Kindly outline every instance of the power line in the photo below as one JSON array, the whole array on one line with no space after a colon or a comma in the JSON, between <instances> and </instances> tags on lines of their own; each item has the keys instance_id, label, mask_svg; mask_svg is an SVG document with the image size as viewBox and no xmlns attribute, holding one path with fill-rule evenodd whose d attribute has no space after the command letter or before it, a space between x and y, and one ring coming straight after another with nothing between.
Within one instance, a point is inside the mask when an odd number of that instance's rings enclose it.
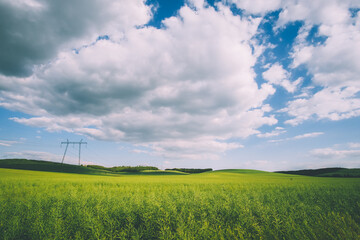
<instances>
[{"instance_id":1,"label":"power line","mask_svg":"<svg viewBox=\"0 0 360 240\"><path fill-rule=\"evenodd\" d=\"M65 158L68 147L69 144L73 144L73 146L76 144L80 145L79 146L79 152L78 163L80 166L81 150L81 145L83 144L87 144L87 142L83 142L82 138L80 141L81 142L70 142L67 138L67 141L65 142L61 142L61 147L62 145L62 144L66 144L66 146L62 160L62 164Z\"/></svg>"}]
</instances>

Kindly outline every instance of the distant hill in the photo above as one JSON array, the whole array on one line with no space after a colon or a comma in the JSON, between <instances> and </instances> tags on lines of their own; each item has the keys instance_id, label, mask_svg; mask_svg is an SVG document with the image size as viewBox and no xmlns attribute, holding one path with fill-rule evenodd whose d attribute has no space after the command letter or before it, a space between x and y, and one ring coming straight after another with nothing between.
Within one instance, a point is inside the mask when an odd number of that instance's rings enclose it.
<instances>
[{"instance_id":1,"label":"distant hill","mask_svg":"<svg viewBox=\"0 0 360 240\"><path fill-rule=\"evenodd\" d=\"M160 170L156 167L150 166L120 166L110 167L106 167L99 165L87 165L86 167L100 170L104 170L112 172L130 172L135 173L150 170Z\"/></svg>"},{"instance_id":2,"label":"distant hill","mask_svg":"<svg viewBox=\"0 0 360 240\"><path fill-rule=\"evenodd\" d=\"M130 174L139 175L183 175L187 173L176 171L165 171L159 170L155 167L139 166L134 167L128 166L107 168L102 166L92 165L87 166L83 166L67 164L63 164L55 162L44 161L40 160L14 159L0 159L0 168L19 169L24 170L45 171L50 172L73 173L81 174L100 175L110 175L117 176L121 174L132 175Z\"/></svg>"},{"instance_id":3,"label":"distant hill","mask_svg":"<svg viewBox=\"0 0 360 240\"><path fill-rule=\"evenodd\" d=\"M190 168L173 168L171 169L166 169L164 170L170 171L174 171L186 173L200 173L212 171L214 170L211 168L200 169Z\"/></svg>"},{"instance_id":4,"label":"distant hill","mask_svg":"<svg viewBox=\"0 0 360 240\"><path fill-rule=\"evenodd\" d=\"M95 169L89 168L82 166L68 164L64 164L53 162L37 160L17 159L2 159L0 162L0 168L20 169L25 170L31 170L42 171L55 172L72 173L87 174L102 175L107 174L106 171Z\"/></svg>"},{"instance_id":5,"label":"distant hill","mask_svg":"<svg viewBox=\"0 0 360 240\"><path fill-rule=\"evenodd\" d=\"M221 170L216 170L215 172L233 173L246 174L256 174L269 173L269 172L257 170L247 169L223 169Z\"/></svg>"},{"instance_id":6,"label":"distant hill","mask_svg":"<svg viewBox=\"0 0 360 240\"><path fill-rule=\"evenodd\" d=\"M319 169L311 169L292 171L278 171L277 173L291 174L298 175L312 176L323 177L360 177L360 169L358 168L351 169L343 168L323 168Z\"/></svg>"}]
</instances>

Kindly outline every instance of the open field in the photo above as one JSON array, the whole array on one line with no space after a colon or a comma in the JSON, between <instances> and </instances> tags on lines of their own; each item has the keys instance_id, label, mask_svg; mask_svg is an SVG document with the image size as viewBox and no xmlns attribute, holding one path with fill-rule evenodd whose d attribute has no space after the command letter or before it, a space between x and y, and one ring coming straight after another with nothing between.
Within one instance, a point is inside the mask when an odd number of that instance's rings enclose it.
<instances>
[{"instance_id":1,"label":"open field","mask_svg":"<svg viewBox=\"0 0 360 240\"><path fill-rule=\"evenodd\" d=\"M360 178L322 178L299 176L248 170L228 170L186 175L160 175L154 171L154 175L119 174L115 176L105 176L6 169L0 169L0 239L360 239Z\"/></svg>"}]
</instances>

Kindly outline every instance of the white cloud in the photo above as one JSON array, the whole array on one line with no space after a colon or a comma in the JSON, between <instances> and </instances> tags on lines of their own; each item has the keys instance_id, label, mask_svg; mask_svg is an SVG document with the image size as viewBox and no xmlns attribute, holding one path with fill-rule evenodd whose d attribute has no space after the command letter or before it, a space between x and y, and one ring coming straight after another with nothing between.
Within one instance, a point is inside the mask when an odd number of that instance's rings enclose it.
<instances>
[{"instance_id":1,"label":"white cloud","mask_svg":"<svg viewBox=\"0 0 360 240\"><path fill-rule=\"evenodd\" d=\"M0 26L6 32L0 50L0 107L31 114L31 118L11 118L16 122L53 131L66 131L85 135L99 140L124 141L149 147L156 154L170 158L216 158L216 154L236 147L225 140L232 138L244 138L254 134L260 137L278 136L284 131L279 129L266 133L260 133L258 128L264 125L273 125L277 123L270 106L264 104L265 100L275 93L275 87L281 86L290 93L297 91L303 78L291 81L290 72L300 66L305 66L312 78L312 91L304 89L280 111L287 112L292 118L285 122L296 125L310 119L340 120L360 115L359 84L360 35L359 31L360 17L351 18L348 8L359 6L359 2L347 0L315 1L306 0L230 1L248 12L263 15L273 10L282 9L276 27L282 27L292 21L300 20L305 22L299 34L291 56L293 61L289 69L277 63L271 65L262 75L267 82L259 86L255 79L254 65L265 48L274 48L272 44L258 45L255 38L261 18L248 16L234 16L228 6L217 2L217 11L200 0L189 1L189 6L182 7L176 16L164 20L161 29L143 26L151 17L151 6L146 6L144 1L80 1L76 3L59 3L36 0L26 1L0 1L0 16L7 19L10 24ZM319 26L319 34L328 37L324 44L314 44L306 42L307 33L315 25ZM301 135L293 138L272 141L294 140L312 136ZM94 40L100 35L109 35L109 40ZM20 42L15 33L20 33L24 36ZM23 48L27 51L15 51ZM72 47L78 50L71 52Z\"/></svg>"},{"instance_id":2,"label":"white cloud","mask_svg":"<svg viewBox=\"0 0 360 240\"><path fill-rule=\"evenodd\" d=\"M287 91L291 93L295 92L297 85L299 85L302 80L301 78L297 79L296 81L292 82L289 81L290 75L290 73L285 70L280 64L276 63L275 63L267 70L262 74L263 78L269 82L270 83L275 85L279 85L286 89Z\"/></svg>"},{"instance_id":3,"label":"white cloud","mask_svg":"<svg viewBox=\"0 0 360 240\"><path fill-rule=\"evenodd\" d=\"M358 116L360 115L359 104L360 80L359 82L360 70L360 63L358 60L360 57L360 33L359 29L360 23L360 17L358 12L356 17L351 17L350 8L360 8L360 2L352 0L301 0L265 1L232 1L238 7L244 9L250 13L263 14L277 9L281 10L277 21L276 28L285 27L288 23L296 21L303 21L304 23L298 34L297 41L293 49L292 57L293 61L291 67L295 68L301 65L305 65L312 78L312 83L324 89L313 96L309 95L304 98L294 100L289 102L289 107L285 109L293 118L287 121L288 124L296 125L311 118L319 119L328 118L326 119L337 120ZM290 92L294 92L295 88L288 81L288 73L280 66L275 64L272 68L263 73L263 77L271 83L282 86ZM306 38L308 34L313 26L319 26L318 36L322 36L327 39L324 44L307 42Z\"/></svg>"},{"instance_id":4,"label":"white cloud","mask_svg":"<svg viewBox=\"0 0 360 240\"><path fill-rule=\"evenodd\" d=\"M310 0L270 0L266 1L258 0L227 0L227 2L235 4L238 8L246 10L248 13L257 14L265 14L272 11L281 10L278 22L278 26L283 26L289 22L301 20L309 21L315 24L320 24L324 23L329 24L334 24L346 22L349 15L348 8L359 8L360 4L357 0L318 0L314 1Z\"/></svg>"},{"instance_id":5,"label":"white cloud","mask_svg":"<svg viewBox=\"0 0 360 240\"><path fill-rule=\"evenodd\" d=\"M274 143L287 141L294 140L302 139L307 138L312 138L325 134L322 132L313 132L311 133L307 133L299 135L289 138L281 139L271 140L268 142Z\"/></svg>"},{"instance_id":6,"label":"white cloud","mask_svg":"<svg viewBox=\"0 0 360 240\"><path fill-rule=\"evenodd\" d=\"M360 150L360 143L356 143L352 142L354 143L349 143L349 147L352 148L359 148Z\"/></svg>"},{"instance_id":7,"label":"white cloud","mask_svg":"<svg viewBox=\"0 0 360 240\"><path fill-rule=\"evenodd\" d=\"M286 123L293 125L297 125L305 121L313 118L318 119L327 119L335 121L349 118L359 116L360 114L360 99L355 97L358 92L356 88L350 87L341 89L337 88L326 88L318 92L309 98L302 98L296 99L288 103L288 106L281 111L287 112L290 116L294 116L294 118L286 121Z\"/></svg>"},{"instance_id":8,"label":"white cloud","mask_svg":"<svg viewBox=\"0 0 360 240\"><path fill-rule=\"evenodd\" d=\"M257 127L278 123L275 117L268 114L272 107L263 104L264 100L275 92L274 87L267 83L257 86L253 69L257 59L258 51L253 52L252 46L261 50L258 46L254 46L253 37L256 33L260 18L234 16L228 7L218 4L218 11L211 7L202 8L198 3L196 11L184 5L179 11L179 16L168 18L163 21L164 28L158 29L152 27L134 28L126 31L123 39L118 41L102 40L79 50L78 54L74 52L62 52L49 64L37 66L32 76L25 78L1 77L0 86L2 90L1 106L35 115L31 118L11 118L15 121L23 124L45 128L49 131L66 131L89 136L99 140L122 141L146 145L163 157L194 158L216 158L216 152L221 153L240 145L216 141L220 139L241 138L258 133ZM169 142L176 145L170 147ZM190 145L194 151L190 153Z\"/></svg>"},{"instance_id":9,"label":"white cloud","mask_svg":"<svg viewBox=\"0 0 360 240\"><path fill-rule=\"evenodd\" d=\"M268 138L280 135L281 134L286 133L286 130L284 128L280 127L276 127L275 130L274 130L270 132L257 134L257 137L264 138Z\"/></svg>"},{"instance_id":10,"label":"white cloud","mask_svg":"<svg viewBox=\"0 0 360 240\"><path fill-rule=\"evenodd\" d=\"M319 35L327 37L325 43L315 46L310 43L306 42L305 38L299 35L292 56L293 60L292 67L296 68L300 65L305 65L312 76L312 81L315 86L320 86L322 89L313 95L309 95L289 102L288 107L283 110L294 118L285 122L293 125L297 125L308 119L322 119L339 120L353 117L360 116L360 101L358 94L360 91L360 63L358 60L360 56L360 33L359 29L360 23L360 17L351 18L348 8L357 4L345 0L344 2L332 1L323 8L322 7L314 8L322 13L317 15L308 12L303 16L298 18L307 21L307 25L303 26L308 29L308 25L319 24Z\"/></svg>"},{"instance_id":11,"label":"white cloud","mask_svg":"<svg viewBox=\"0 0 360 240\"><path fill-rule=\"evenodd\" d=\"M0 140L0 146L10 147L11 146L14 144L18 143L18 141L12 141L4 140Z\"/></svg>"},{"instance_id":12,"label":"white cloud","mask_svg":"<svg viewBox=\"0 0 360 240\"><path fill-rule=\"evenodd\" d=\"M311 132L313 133L308 133L300 135L298 135L292 138L294 139L298 139L309 138L316 137L325 133L321 132Z\"/></svg>"},{"instance_id":13,"label":"white cloud","mask_svg":"<svg viewBox=\"0 0 360 240\"><path fill-rule=\"evenodd\" d=\"M310 154L318 158L335 159L344 159L359 158L360 156L360 149L348 150L339 150L331 148L318 148L320 149L315 149L310 152Z\"/></svg>"},{"instance_id":14,"label":"white cloud","mask_svg":"<svg viewBox=\"0 0 360 240\"><path fill-rule=\"evenodd\" d=\"M346 143L344 144L336 144L330 147L322 148L317 148L310 151L309 155L315 158L314 164L317 166L323 167L336 166L352 168L356 168L360 167L360 164L359 160L360 156L360 143Z\"/></svg>"},{"instance_id":15,"label":"white cloud","mask_svg":"<svg viewBox=\"0 0 360 240\"><path fill-rule=\"evenodd\" d=\"M143 0L124 0L120 1L104 0L51 1L43 0L33 0L29 1L19 0L2 0L0 3L0 28L2 34L0 48L0 73L10 76L27 76L31 75L34 65L45 64L56 56L59 51L80 47L94 41L99 36L104 35L108 35L115 39L121 39L123 36L123 32L135 26L146 24L151 18L151 6L147 6Z\"/></svg>"},{"instance_id":16,"label":"white cloud","mask_svg":"<svg viewBox=\"0 0 360 240\"><path fill-rule=\"evenodd\" d=\"M282 5L283 9L280 14L278 24L280 26L292 21L303 20L310 22L314 24L336 24L346 22L349 15L348 9L352 6L359 6L355 2L355 0L353 5L351 1L335 0L316 0L318 1L304 0L298 1L292 0L294 1L283 1Z\"/></svg>"},{"instance_id":17,"label":"white cloud","mask_svg":"<svg viewBox=\"0 0 360 240\"><path fill-rule=\"evenodd\" d=\"M250 13L259 14L263 14L267 12L276 10L280 8L281 6L281 0L269 0L265 1L261 0L229 0L229 2L236 4L237 8L244 9Z\"/></svg>"}]
</instances>

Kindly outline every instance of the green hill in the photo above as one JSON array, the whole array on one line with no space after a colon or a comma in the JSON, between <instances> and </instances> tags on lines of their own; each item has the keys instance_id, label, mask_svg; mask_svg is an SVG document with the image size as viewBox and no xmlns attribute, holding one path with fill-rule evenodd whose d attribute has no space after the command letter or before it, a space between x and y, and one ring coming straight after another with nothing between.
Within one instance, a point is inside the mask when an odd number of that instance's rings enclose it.
<instances>
[{"instance_id":1,"label":"green hill","mask_svg":"<svg viewBox=\"0 0 360 240\"><path fill-rule=\"evenodd\" d=\"M248 169L224 169L220 170L213 171L215 172L222 172L231 173L248 174L254 174L265 173L269 173L265 171L264 171Z\"/></svg>"},{"instance_id":2,"label":"green hill","mask_svg":"<svg viewBox=\"0 0 360 240\"><path fill-rule=\"evenodd\" d=\"M132 172L124 173L122 174L131 175L189 175L188 173L180 172L181 171L169 170L143 170L145 171L137 172Z\"/></svg>"},{"instance_id":3,"label":"green hill","mask_svg":"<svg viewBox=\"0 0 360 240\"><path fill-rule=\"evenodd\" d=\"M168 171L156 170L141 170L144 169L150 169L155 167L119 167L107 168L100 166L93 165L87 166L82 166L67 164L63 164L55 162L44 161L38 160L16 159L2 159L0 162L0 168L17 169L25 170L42 171L52 172L73 173L81 174L100 175L164 175L187 175L187 173L177 171L173 171L167 170ZM115 171L119 168L122 171Z\"/></svg>"},{"instance_id":4,"label":"green hill","mask_svg":"<svg viewBox=\"0 0 360 240\"><path fill-rule=\"evenodd\" d=\"M45 171L50 172L76 173L81 174L86 174L103 175L108 173L102 170L95 169L89 168L82 166L67 164L63 164L55 162L44 161L38 160L16 159L2 159L0 162L0 168L20 169L25 170Z\"/></svg>"},{"instance_id":5,"label":"green hill","mask_svg":"<svg viewBox=\"0 0 360 240\"><path fill-rule=\"evenodd\" d=\"M321 177L360 177L360 169L358 168L351 169L343 168L323 168L319 169L311 169L292 171L278 171L277 173L291 174L296 175L312 176Z\"/></svg>"}]
</instances>

